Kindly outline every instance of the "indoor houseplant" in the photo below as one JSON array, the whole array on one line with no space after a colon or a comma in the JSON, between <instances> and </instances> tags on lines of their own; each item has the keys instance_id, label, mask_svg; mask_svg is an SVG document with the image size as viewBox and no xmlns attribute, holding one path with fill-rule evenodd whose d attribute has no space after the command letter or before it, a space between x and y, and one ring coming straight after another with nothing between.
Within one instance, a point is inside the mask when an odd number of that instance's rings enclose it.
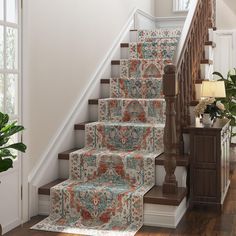
<instances>
[{"instance_id":1,"label":"indoor houseplant","mask_svg":"<svg viewBox=\"0 0 236 236\"><path fill-rule=\"evenodd\" d=\"M214 98L206 98L202 100L201 100L195 108L195 115L199 117L202 116L202 120L203 124L207 125L211 125L215 118L217 117L221 117L224 112L225 108L223 104L219 101L215 101L217 100Z\"/></svg>"},{"instance_id":2,"label":"indoor houseplant","mask_svg":"<svg viewBox=\"0 0 236 236\"><path fill-rule=\"evenodd\" d=\"M13 162L17 155L17 151L24 152L25 152L26 148L26 145L21 142L13 142L12 137L19 132L23 131L24 127L20 125L17 125L16 121L9 122L9 115L0 112L0 173L8 170L8 169L13 167ZM0 235L2 235L2 231L1 224L0 225Z\"/></svg>"},{"instance_id":3,"label":"indoor houseplant","mask_svg":"<svg viewBox=\"0 0 236 236\"><path fill-rule=\"evenodd\" d=\"M230 122L231 128L231 138L235 136L236 136L236 134L233 129L236 125L236 68L230 70L227 75L227 78L225 78L222 74L218 72L214 72L213 74L221 78L219 79L225 82L226 93L226 97L222 99L220 99L222 103L223 103L225 107L225 111L222 114L223 117L226 117L232 121Z\"/></svg>"}]
</instances>

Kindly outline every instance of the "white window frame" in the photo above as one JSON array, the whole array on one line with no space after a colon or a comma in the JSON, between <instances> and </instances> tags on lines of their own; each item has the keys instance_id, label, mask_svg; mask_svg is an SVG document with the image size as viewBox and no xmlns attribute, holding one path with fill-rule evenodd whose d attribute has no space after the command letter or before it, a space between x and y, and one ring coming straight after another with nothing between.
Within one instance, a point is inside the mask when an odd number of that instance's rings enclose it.
<instances>
[{"instance_id":1,"label":"white window frame","mask_svg":"<svg viewBox=\"0 0 236 236\"><path fill-rule=\"evenodd\" d=\"M182 6L183 2L184 1L186 0L173 0L173 12L177 12L175 13L181 12L179 13L184 12L186 12L184 13L188 12L189 8L188 9L184 9ZM191 3L191 0L190 1ZM190 4L189 5L190 7Z\"/></svg>"},{"instance_id":2,"label":"white window frame","mask_svg":"<svg viewBox=\"0 0 236 236\"><path fill-rule=\"evenodd\" d=\"M17 114L9 117L12 120L17 120L20 124L22 120L21 109L22 104L21 93L22 86L21 73L22 75L21 66L21 9L21 1L16 1L17 16L17 23L13 23L9 22L6 21L6 4L7 0L3 0L4 2L4 21L0 20L0 25L4 27L4 67L2 70L0 67L0 74L3 74L5 79L6 74L16 74L18 77L18 81L17 102ZM7 26L12 28L17 29L17 38L18 42L17 55L17 69L7 69L6 66L6 48L5 44L6 40L6 30ZM4 96L6 93L6 88L4 85ZM5 110L5 95L4 97L4 112Z\"/></svg>"}]
</instances>

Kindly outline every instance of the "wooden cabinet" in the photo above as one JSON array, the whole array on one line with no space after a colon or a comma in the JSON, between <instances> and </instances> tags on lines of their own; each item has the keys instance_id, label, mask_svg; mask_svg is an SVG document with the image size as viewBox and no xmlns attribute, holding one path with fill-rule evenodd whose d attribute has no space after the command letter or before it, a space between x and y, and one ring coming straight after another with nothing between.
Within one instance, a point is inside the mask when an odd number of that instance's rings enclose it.
<instances>
[{"instance_id":1,"label":"wooden cabinet","mask_svg":"<svg viewBox=\"0 0 236 236\"><path fill-rule=\"evenodd\" d=\"M225 119L217 119L212 127L205 127L201 124L189 127L190 137L190 157L191 155L190 163L190 205L206 205L214 207L217 207L217 209L221 209L223 203L229 187L230 182L229 177L229 158L230 138L229 120Z\"/></svg>"}]
</instances>

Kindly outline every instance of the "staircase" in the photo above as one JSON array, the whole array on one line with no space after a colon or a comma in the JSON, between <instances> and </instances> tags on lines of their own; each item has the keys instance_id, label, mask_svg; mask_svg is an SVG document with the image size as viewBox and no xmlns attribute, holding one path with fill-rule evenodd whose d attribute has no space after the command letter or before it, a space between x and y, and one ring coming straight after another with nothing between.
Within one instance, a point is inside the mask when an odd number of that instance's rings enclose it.
<instances>
[{"instance_id":1,"label":"staircase","mask_svg":"<svg viewBox=\"0 0 236 236\"><path fill-rule=\"evenodd\" d=\"M60 180L39 189L39 194L45 193L50 194L47 188L51 187L51 196L50 217L35 227L39 229L49 229L55 231L58 226L69 228L73 231L77 227L81 229L86 228L104 230L136 231L142 226L143 222L150 220L150 212L154 213L153 204L164 206L172 205L178 209L179 205L183 200L182 209L186 208L186 201L183 201L186 195L186 170L181 173L179 181L184 186L180 190L178 196L168 200L162 193L161 184L163 180L163 158L158 158L163 152L163 137L165 118L165 103L162 90L162 78L164 66L171 63L181 34L181 29L169 28L150 31L136 30L137 41L126 45L128 58L112 61L112 79L105 81L110 84L110 98L90 100L89 105L98 105L98 122L79 124L74 127L85 131L85 147L75 151L74 150L59 154L59 159L69 161L69 179L58 184ZM188 164L186 158L180 156L179 161L181 170ZM152 218L153 224L157 216L157 212ZM143 202L146 203L143 215ZM120 46L124 52L124 43ZM68 173L64 173L62 177L67 177ZM176 224L175 220L171 221Z\"/></svg>"},{"instance_id":2,"label":"staircase","mask_svg":"<svg viewBox=\"0 0 236 236\"><path fill-rule=\"evenodd\" d=\"M47 219L33 227L34 229L60 232L92 234L99 235L98 231L105 235L110 230L116 231L118 236L128 232L132 235L143 225L160 226L174 228L180 221L187 208L187 192L189 156L188 134L184 134L185 138L184 152L175 153L176 166L172 168L177 185L175 194L166 194L163 183L168 181L168 161L170 154L166 150L163 143L164 129L168 130L171 123L168 117L170 113L167 95L163 90L163 76L169 77L164 69L168 64L172 66L180 38L182 29L169 27L150 30L130 30L131 43L121 43L121 59L111 61L111 79L101 79L102 99L90 99L88 103L90 110L90 122L79 123L74 125L77 135L77 148L63 152L58 154L59 166L59 179L45 185L39 188L39 214L50 215ZM215 46L212 40L212 30L209 30L209 38L204 43L205 52L199 62L199 79L195 79L193 86L198 86L205 79L209 79L212 69L212 50ZM186 105L188 109L184 115L191 113L190 102ZM180 129L177 124L177 137ZM191 105L195 104L191 96ZM177 121L180 110L177 109ZM48 203L51 198L51 205Z\"/></svg>"}]
</instances>

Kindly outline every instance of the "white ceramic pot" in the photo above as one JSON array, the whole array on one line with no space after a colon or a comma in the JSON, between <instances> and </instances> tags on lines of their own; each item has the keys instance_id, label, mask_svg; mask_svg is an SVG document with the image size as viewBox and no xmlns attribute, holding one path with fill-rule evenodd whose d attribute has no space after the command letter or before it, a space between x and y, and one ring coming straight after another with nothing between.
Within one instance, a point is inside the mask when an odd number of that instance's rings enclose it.
<instances>
[{"instance_id":1,"label":"white ceramic pot","mask_svg":"<svg viewBox=\"0 0 236 236\"><path fill-rule=\"evenodd\" d=\"M204 113L202 119L202 121L203 125L208 126L212 125L213 121L213 119L212 121L209 113Z\"/></svg>"}]
</instances>

